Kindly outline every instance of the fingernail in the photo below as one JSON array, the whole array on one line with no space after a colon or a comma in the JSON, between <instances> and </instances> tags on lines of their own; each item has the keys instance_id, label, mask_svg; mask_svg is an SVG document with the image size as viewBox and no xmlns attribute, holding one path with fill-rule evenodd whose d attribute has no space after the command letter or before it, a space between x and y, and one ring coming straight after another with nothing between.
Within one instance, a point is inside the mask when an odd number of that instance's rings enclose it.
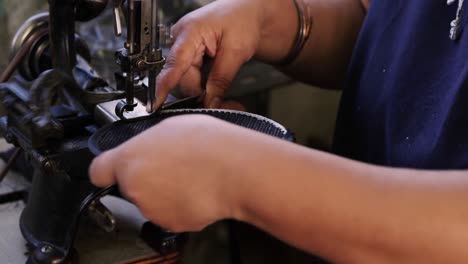
<instances>
[{"instance_id":1,"label":"fingernail","mask_svg":"<svg viewBox=\"0 0 468 264\"><path fill-rule=\"evenodd\" d=\"M221 105L222 101L220 97L214 97L209 104L209 108L213 109L215 108L219 108Z\"/></svg>"},{"instance_id":2,"label":"fingernail","mask_svg":"<svg viewBox=\"0 0 468 264\"><path fill-rule=\"evenodd\" d=\"M146 110L148 113L152 113L159 107L158 102L159 101L157 97L155 100L155 103L154 101L152 105L151 102L148 102L146 106Z\"/></svg>"},{"instance_id":3,"label":"fingernail","mask_svg":"<svg viewBox=\"0 0 468 264\"><path fill-rule=\"evenodd\" d=\"M146 105L146 109L147 113L152 113L153 111L153 105L152 107L151 103L149 103Z\"/></svg>"}]
</instances>

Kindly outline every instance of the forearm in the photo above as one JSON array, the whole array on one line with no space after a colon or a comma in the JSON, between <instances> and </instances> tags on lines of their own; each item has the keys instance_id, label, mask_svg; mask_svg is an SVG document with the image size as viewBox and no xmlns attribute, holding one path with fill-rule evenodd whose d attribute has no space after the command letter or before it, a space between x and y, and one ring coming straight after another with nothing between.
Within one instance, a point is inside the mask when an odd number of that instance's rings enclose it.
<instances>
[{"instance_id":1,"label":"forearm","mask_svg":"<svg viewBox=\"0 0 468 264\"><path fill-rule=\"evenodd\" d=\"M234 167L230 185L235 186L238 207L233 213L238 220L249 222L298 247L317 254L338 263L423 263L461 263L468 259L468 252L464 249L468 243L468 172L434 172L384 168L367 165L267 138L260 137L245 145L249 154L242 158L252 161L255 166L243 166L240 173Z\"/></svg>"},{"instance_id":2,"label":"forearm","mask_svg":"<svg viewBox=\"0 0 468 264\"><path fill-rule=\"evenodd\" d=\"M357 36L366 13L367 6L359 0L336 0L332 1L320 0L300 0L310 10L313 22L312 30L310 36L298 58L283 70L299 80L329 88L337 88L342 84ZM275 63L286 57L292 46L298 26L297 12L292 0L277 0L278 4L274 12L267 12L262 40L257 52L257 57L267 62Z\"/></svg>"}]
</instances>

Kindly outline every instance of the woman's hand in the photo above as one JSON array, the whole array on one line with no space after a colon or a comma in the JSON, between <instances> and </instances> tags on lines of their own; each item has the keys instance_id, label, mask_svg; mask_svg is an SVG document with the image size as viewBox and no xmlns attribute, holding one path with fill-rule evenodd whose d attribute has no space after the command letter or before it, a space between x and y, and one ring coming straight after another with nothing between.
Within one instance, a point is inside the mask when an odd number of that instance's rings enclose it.
<instances>
[{"instance_id":1,"label":"woman's hand","mask_svg":"<svg viewBox=\"0 0 468 264\"><path fill-rule=\"evenodd\" d=\"M262 0L218 0L183 17L173 28L172 33L175 40L169 54L164 68L157 78L157 96L156 109L164 102L170 90L179 84L187 96L199 95L202 90L201 83L202 77L201 68L205 54L214 59L210 73L207 80L206 95L204 102L206 107L217 108L222 106L224 96L241 66L250 59L255 56L267 61L278 61L285 57L293 43L297 21L293 0L282 1ZM290 15L294 19L287 19Z\"/></svg>"},{"instance_id":2,"label":"woman's hand","mask_svg":"<svg viewBox=\"0 0 468 264\"><path fill-rule=\"evenodd\" d=\"M117 184L125 197L135 204L148 219L174 232L187 231L197 231L218 220L232 217L236 204L230 191L232 188L230 180L235 168L231 166L237 157L246 156L235 153L242 153L243 149L239 144L244 134L253 132L207 116L188 115L168 119L118 147L101 155L94 160L90 168L90 176L93 183L102 187Z\"/></svg>"}]
</instances>

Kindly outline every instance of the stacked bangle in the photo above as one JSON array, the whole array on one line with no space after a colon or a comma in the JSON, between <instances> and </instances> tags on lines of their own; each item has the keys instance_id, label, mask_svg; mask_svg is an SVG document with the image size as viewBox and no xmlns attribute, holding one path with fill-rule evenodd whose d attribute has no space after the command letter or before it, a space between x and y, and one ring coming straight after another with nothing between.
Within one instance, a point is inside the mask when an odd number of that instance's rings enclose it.
<instances>
[{"instance_id":1,"label":"stacked bangle","mask_svg":"<svg viewBox=\"0 0 468 264\"><path fill-rule=\"evenodd\" d=\"M301 52L310 35L311 31L312 23L312 18L308 7L303 5L302 0L293 0L297 10L298 18L299 25L294 44L291 50L285 59L284 59L278 64L281 66L285 66L292 63L298 56Z\"/></svg>"}]
</instances>

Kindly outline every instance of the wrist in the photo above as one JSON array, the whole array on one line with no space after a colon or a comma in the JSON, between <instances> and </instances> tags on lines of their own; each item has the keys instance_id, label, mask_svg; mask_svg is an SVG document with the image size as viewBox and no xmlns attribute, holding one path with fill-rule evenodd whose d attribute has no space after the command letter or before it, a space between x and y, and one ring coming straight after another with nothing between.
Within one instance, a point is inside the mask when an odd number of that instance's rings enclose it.
<instances>
[{"instance_id":1,"label":"wrist","mask_svg":"<svg viewBox=\"0 0 468 264\"><path fill-rule=\"evenodd\" d=\"M294 43L287 56L278 63L277 62L278 66L286 66L294 62L299 55L302 51L310 35L311 31L312 23L312 19L309 8L302 0L294 0L298 16L298 28L295 39L294 38Z\"/></svg>"},{"instance_id":2,"label":"wrist","mask_svg":"<svg viewBox=\"0 0 468 264\"><path fill-rule=\"evenodd\" d=\"M232 135L230 141L236 146L231 148L233 152L230 153L229 158L224 159L225 175L223 178L223 186L222 193L228 213L225 218L253 224L255 218L255 214L252 207L260 197L256 196L260 192L266 179L263 177L270 174L266 168L270 162L269 155L265 155L265 149L268 144L264 141L269 141L271 137L260 134L251 134L249 130L247 135Z\"/></svg>"},{"instance_id":3,"label":"wrist","mask_svg":"<svg viewBox=\"0 0 468 264\"><path fill-rule=\"evenodd\" d=\"M243 201L245 197L245 188L242 186L246 184L246 180L249 176L247 174L246 167L246 160L242 161L230 155L230 157L225 159L222 161L224 165L225 170L222 177L219 178L222 182L220 190L220 201L224 201L220 205L223 211L223 219L232 219L240 221L244 220L244 210Z\"/></svg>"},{"instance_id":4,"label":"wrist","mask_svg":"<svg viewBox=\"0 0 468 264\"><path fill-rule=\"evenodd\" d=\"M258 3L262 5L263 11L261 20L260 41L255 54L256 58L269 63L277 63L282 61L287 58L291 50L294 46L299 28L299 16L297 10L296 4L294 0L259 0Z\"/></svg>"},{"instance_id":5,"label":"wrist","mask_svg":"<svg viewBox=\"0 0 468 264\"><path fill-rule=\"evenodd\" d=\"M251 196L252 188L255 189L257 173L255 164L259 162L259 158L263 155L257 152L263 149L255 139L257 134L252 135L250 131L234 129L225 134L219 131L215 134L222 137L219 142L223 143L223 151L216 154L216 164L220 165L219 173L217 178L219 186L218 193L218 205L221 211L221 219L232 219L240 221L246 221L246 209ZM243 133L247 132L248 136Z\"/></svg>"}]
</instances>

